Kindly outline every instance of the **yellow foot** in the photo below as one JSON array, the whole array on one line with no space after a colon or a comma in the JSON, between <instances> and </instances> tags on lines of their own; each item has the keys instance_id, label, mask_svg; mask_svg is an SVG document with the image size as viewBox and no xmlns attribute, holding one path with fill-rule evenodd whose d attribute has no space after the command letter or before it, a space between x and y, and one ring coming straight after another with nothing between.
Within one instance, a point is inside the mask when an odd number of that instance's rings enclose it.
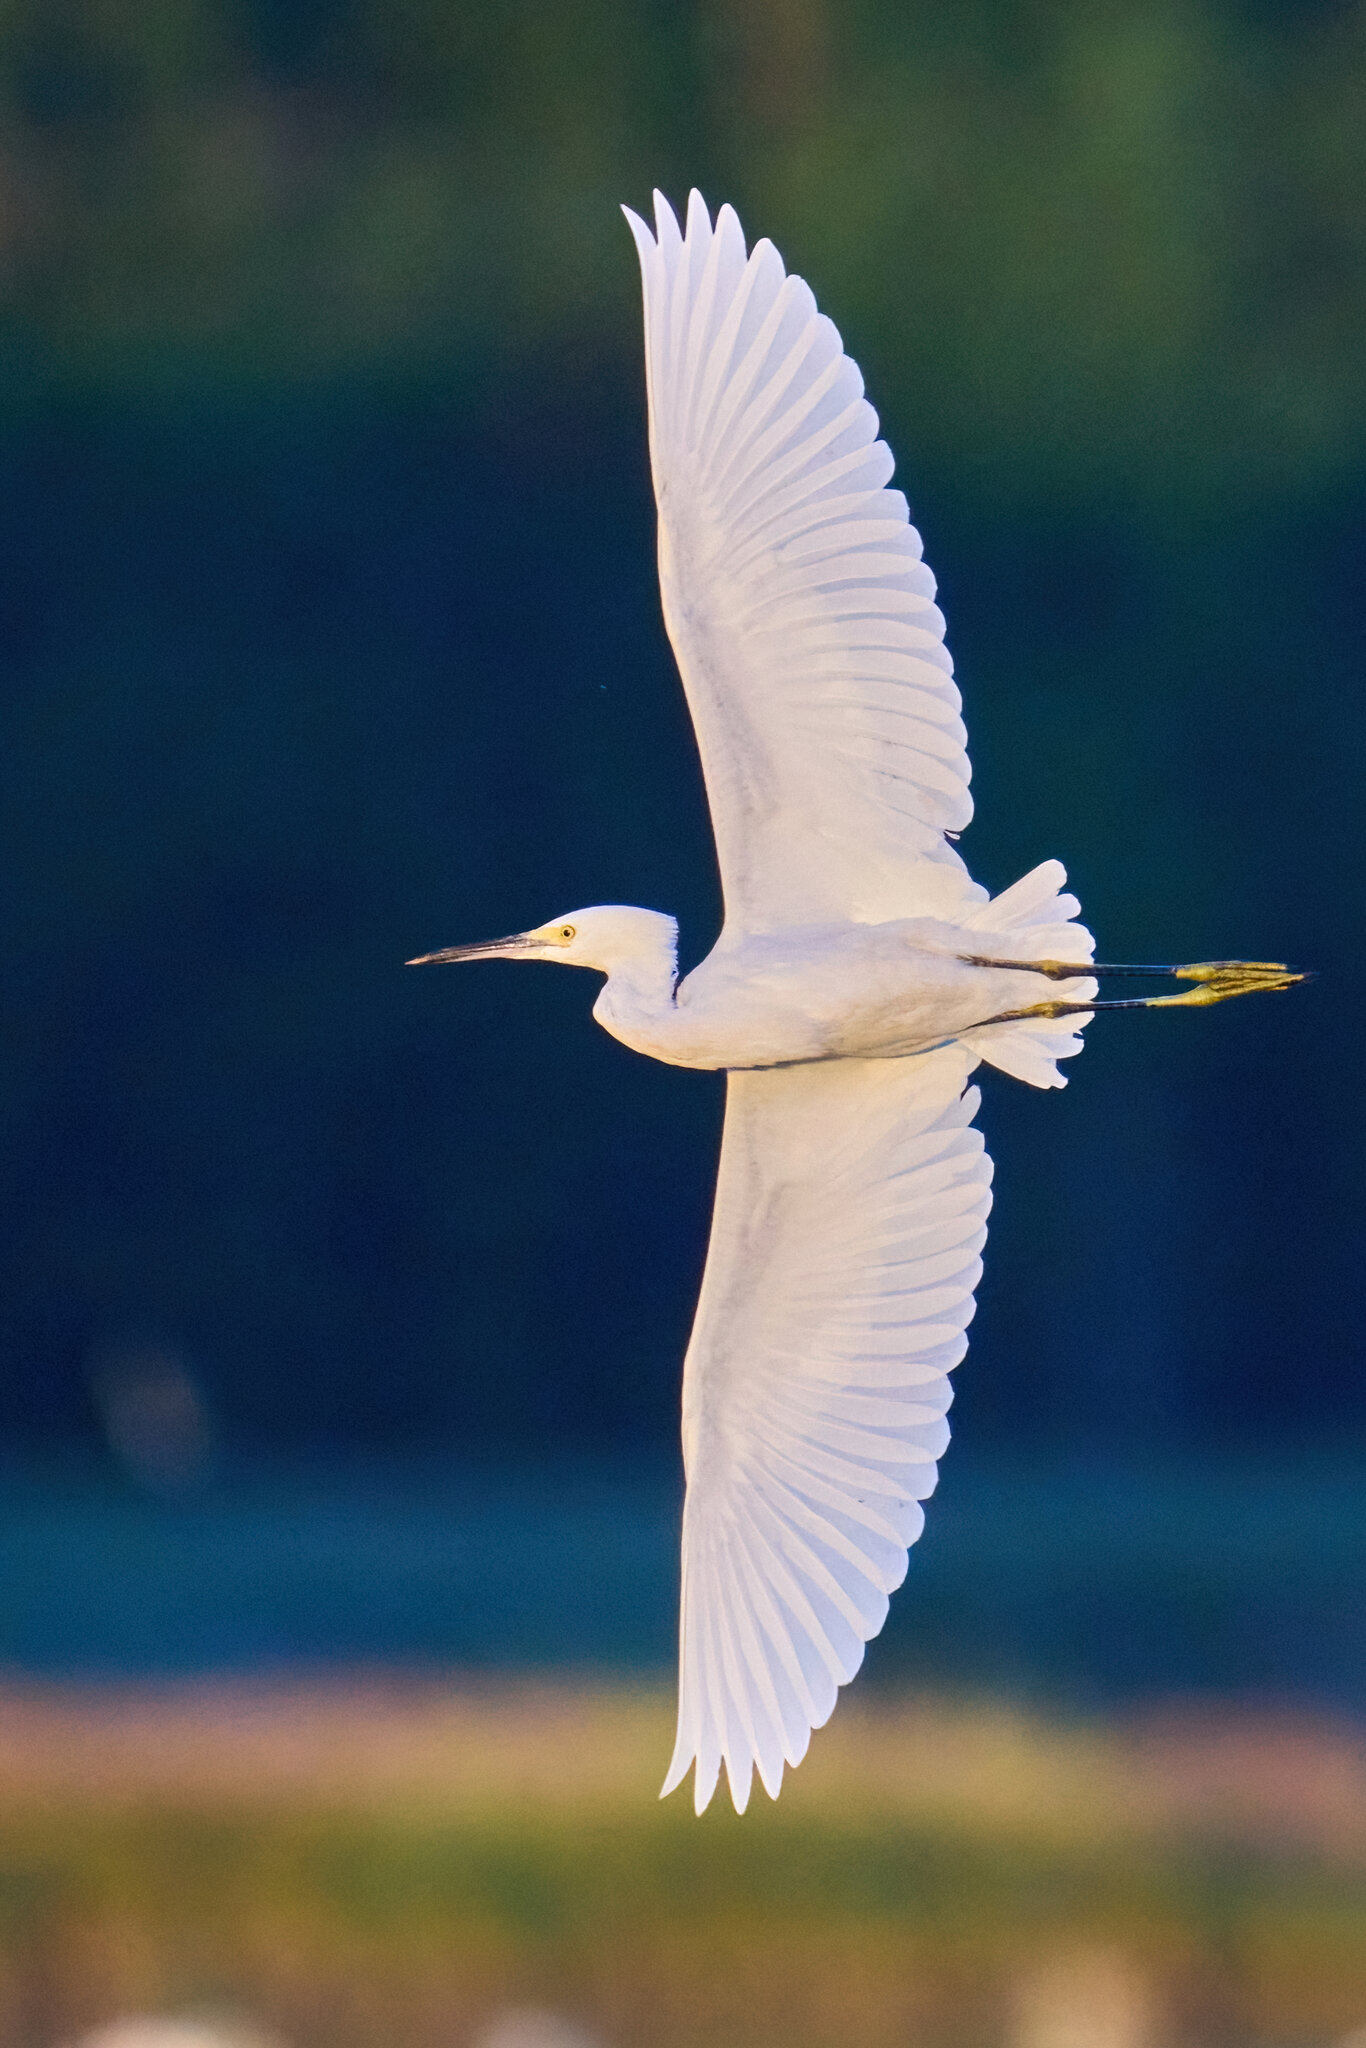
<instances>
[{"instance_id":1,"label":"yellow foot","mask_svg":"<svg viewBox=\"0 0 1366 2048\"><path fill-rule=\"evenodd\" d=\"M1314 977L1306 972L1293 970L1284 963L1229 961L1214 961L1179 966L1173 972L1176 979L1196 982L1201 986L1180 996L1156 999L1163 1002L1209 1003L1264 990L1281 990Z\"/></svg>"},{"instance_id":2,"label":"yellow foot","mask_svg":"<svg viewBox=\"0 0 1366 2048\"><path fill-rule=\"evenodd\" d=\"M1053 1000L1014 1009L983 1021L990 1023L1033 1018L1054 1019L1070 1015L1089 1015L1102 1010L1178 1006L1205 1006L1250 993L1285 989L1314 977L1311 971L1294 971L1284 964L1229 961L1198 963L1175 968L1138 970L1164 973L1179 979L1194 980L1198 985L1179 994L1085 1002ZM1062 963L1041 962L1037 963L1011 963L1047 973ZM1079 969L1074 964L1067 971L1074 976ZM1107 972L1104 967L1083 971ZM1111 973L1134 970L1111 969Z\"/></svg>"},{"instance_id":3,"label":"yellow foot","mask_svg":"<svg viewBox=\"0 0 1366 2048\"><path fill-rule=\"evenodd\" d=\"M1027 1011L1010 1012L1008 1016L1065 1014L1078 1009L1186 1004L1203 1005L1254 992L1284 989L1314 977L1312 972L1294 970L1284 963L1237 961L1214 961L1171 966L1135 965L1053 960L1008 960L982 956L962 955L967 964L1037 973L1051 980L1074 980L1083 976L1161 977L1197 983L1199 987L1176 996L1127 999L1124 1003L1070 1004L1061 1009L1046 1004L1033 1006Z\"/></svg>"}]
</instances>

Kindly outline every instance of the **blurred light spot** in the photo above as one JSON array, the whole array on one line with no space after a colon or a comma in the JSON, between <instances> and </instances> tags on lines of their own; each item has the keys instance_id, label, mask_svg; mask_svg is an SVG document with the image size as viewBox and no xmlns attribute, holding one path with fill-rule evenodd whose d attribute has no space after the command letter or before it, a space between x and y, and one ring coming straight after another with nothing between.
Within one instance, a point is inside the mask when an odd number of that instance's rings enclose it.
<instances>
[{"instance_id":1,"label":"blurred light spot","mask_svg":"<svg viewBox=\"0 0 1366 2048\"><path fill-rule=\"evenodd\" d=\"M130 2015L81 2036L70 2048L285 2048L279 2037L247 2023Z\"/></svg>"},{"instance_id":2,"label":"blurred light spot","mask_svg":"<svg viewBox=\"0 0 1366 2048\"><path fill-rule=\"evenodd\" d=\"M603 2048L599 2037L587 2033L575 2024L547 2011L526 2008L509 2010L496 2017L487 2030L477 2036L472 2048Z\"/></svg>"},{"instance_id":3,"label":"blurred light spot","mask_svg":"<svg viewBox=\"0 0 1366 2048\"><path fill-rule=\"evenodd\" d=\"M202 1397L182 1358L167 1348L150 1345L129 1345L103 1351L92 1362L89 1374L91 1392L111 1450L132 1478L142 1485L159 1490L177 1490L191 1485L205 1476L213 1448L211 1423Z\"/></svg>"},{"instance_id":4,"label":"blurred light spot","mask_svg":"<svg viewBox=\"0 0 1366 2048\"><path fill-rule=\"evenodd\" d=\"M1145 1979L1125 1957L1107 1949L1078 1949L1046 1958L1041 1964L1022 1973L1014 1987L1014 2029L1008 2037L1012 2048L1147 2048L1154 2039L1152 2004Z\"/></svg>"}]
</instances>

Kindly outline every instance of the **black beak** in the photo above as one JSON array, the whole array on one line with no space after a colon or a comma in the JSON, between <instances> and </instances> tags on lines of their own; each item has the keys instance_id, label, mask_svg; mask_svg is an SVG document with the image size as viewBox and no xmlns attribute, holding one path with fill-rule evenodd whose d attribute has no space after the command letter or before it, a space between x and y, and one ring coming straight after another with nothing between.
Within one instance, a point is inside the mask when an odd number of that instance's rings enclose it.
<instances>
[{"instance_id":1,"label":"black beak","mask_svg":"<svg viewBox=\"0 0 1366 2048\"><path fill-rule=\"evenodd\" d=\"M504 938L441 949L407 961L405 965L442 964L472 960L525 949L526 934L516 934Z\"/></svg>"}]
</instances>

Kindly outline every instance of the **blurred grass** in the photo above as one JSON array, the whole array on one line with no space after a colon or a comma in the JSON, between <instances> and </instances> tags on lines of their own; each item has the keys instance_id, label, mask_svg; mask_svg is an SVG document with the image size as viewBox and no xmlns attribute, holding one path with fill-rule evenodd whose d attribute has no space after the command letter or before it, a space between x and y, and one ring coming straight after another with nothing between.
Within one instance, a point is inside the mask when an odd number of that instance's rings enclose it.
<instances>
[{"instance_id":1,"label":"blurred grass","mask_svg":"<svg viewBox=\"0 0 1366 2048\"><path fill-rule=\"evenodd\" d=\"M349 1685L241 1685L150 1691L11 1688L0 1716L0 2040L38 2048L114 2011L230 2000L267 2017L299 2048L455 2048L499 2005L531 2000L581 2015L619 2048L907 2048L985 2048L1011 2034L1021 1986L1053 1959L1117 1958L1173 2040L1199 2044L1332 2042L1366 2015L1366 1751L1359 1728L1261 1713L1179 1714L1123 1726L1060 1724L981 1701L846 1702L774 1808L761 1795L743 1820L719 1806L698 1822L682 1801L653 1797L668 1749L670 1705L663 1693L586 1687L472 1689L360 1679Z\"/></svg>"}]
</instances>

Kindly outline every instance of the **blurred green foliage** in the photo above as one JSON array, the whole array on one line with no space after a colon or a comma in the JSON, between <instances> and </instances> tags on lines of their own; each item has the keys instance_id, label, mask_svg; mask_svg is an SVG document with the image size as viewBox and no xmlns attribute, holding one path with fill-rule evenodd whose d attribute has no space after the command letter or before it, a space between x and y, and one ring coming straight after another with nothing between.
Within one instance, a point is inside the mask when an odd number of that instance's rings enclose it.
<instances>
[{"instance_id":1,"label":"blurred green foliage","mask_svg":"<svg viewBox=\"0 0 1366 2048\"><path fill-rule=\"evenodd\" d=\"M980 488L1180 504L1215 519L1227 498L1327 489L1361 464L1366 293L1366 9L1336 0L980 0L946 9L927 0L564 0L24 0L7 0L0 26L7 332L18 356L78 380L326 376L361 369L503 378L510 364L635 356L636 291L614 204L696 182L773 236L857 339L880 400L912 434L917 463L971 462Z\"/></svg>"},{"instance_id":2,"label":"blurred green foliage","mask_svg":"<svg viewBox=\"0 0 1366 2048\"><path fill-rule=\"evenodd\" d=\"M443 2048L473 2040L491 2009L534 2002L588 2018L614 2048L846 2048L987 2048L1032 2038L1010 2026L1016 1988L1053 1958L1084 1971L1091 1956L1120 1961L1151 2005L1190 2043L1336 2040L1366 2011L1366 1882L1359 1871L1217 1842L1115 1848L896 1821L717 1812L700 1825L677 1804L665 1811L540 1816L524 1811L455 1820L412 1813L150 1811L8 1815L0 1864L0 2012L14 2041L42 2040L121 2010L235 2007L269 2018L297 2048Z\"/></svg>"}]
</instances>

